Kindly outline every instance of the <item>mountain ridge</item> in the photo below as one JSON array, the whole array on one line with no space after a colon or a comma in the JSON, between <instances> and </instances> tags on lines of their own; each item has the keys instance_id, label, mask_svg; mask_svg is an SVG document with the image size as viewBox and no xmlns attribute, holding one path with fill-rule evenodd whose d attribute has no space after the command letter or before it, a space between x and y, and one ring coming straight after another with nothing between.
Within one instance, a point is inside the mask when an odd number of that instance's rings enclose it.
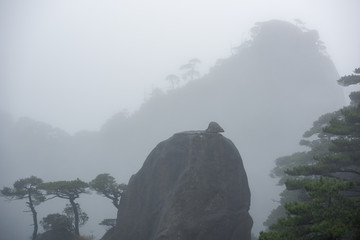
<instances>
[{"instance_id":1,"label":"mountain ridge","mask_svg":"<svg viewBox=\"0 0 360 240\"><path fill-rule=\"evenodd\" d=\"M307 30L305 31L294 25L283 21L275 20L259 23L251 41L243 44L234 55L222 60L204 76L176 89L160 94L154 95L129 117L119 115L106 123L99 132L83 131L72 136L57 134L66 143L62 144L47 136L55 129L44 127L32 132L37 127L30 125L21 130L14 125L6 131L11 141L1 140L0 147L13 146L0 153L3 166L0 173L2 183L10 184L19 178L29 175L36 175L46 180L73 179L77 177L86 180L90 180L101 172L108 172L122 182L126 182L132 174L140 168L147 155L158 142L169 137L172 133L192 129L200 129L210 121L218 121L226 130L225 135L232 139L241 152L253 194L251 214L254 220L254 230L258 231L267 214L275 204L271 201L279 196L274 188L276 183L268 175L277 157L299 150L298 141L303 133L321 114L333 111L344 105L344 98L341 87L337 86L336 81L339 77L331 59L325 54L317 33Z\"/></svg>"}]
</instances>

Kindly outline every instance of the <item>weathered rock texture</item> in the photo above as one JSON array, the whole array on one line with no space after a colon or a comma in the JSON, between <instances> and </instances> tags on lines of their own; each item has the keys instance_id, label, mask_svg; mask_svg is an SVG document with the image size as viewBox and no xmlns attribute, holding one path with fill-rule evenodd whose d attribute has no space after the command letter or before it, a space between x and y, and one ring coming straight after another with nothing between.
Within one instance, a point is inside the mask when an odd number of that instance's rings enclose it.
<instances>
[{"instance_id":1,"label":"weathered rock texture","mask_svg":"<svg viewBox=\"0 0 360 240\"><path fill-rule=\"evenodd\" d=\"M246 175L240 155L234 144L228 139L217 133L210 133L203 131L177 133L170 138L158 144L148 157L139 172L130 179L127 192L121 200L117 224L114 232L102 239L121 240L158 240L162 239L197 240L211 240L250 239L250 233L253 222L248 212L250 204L250 192Z\"/></svg>"}]
</instances>

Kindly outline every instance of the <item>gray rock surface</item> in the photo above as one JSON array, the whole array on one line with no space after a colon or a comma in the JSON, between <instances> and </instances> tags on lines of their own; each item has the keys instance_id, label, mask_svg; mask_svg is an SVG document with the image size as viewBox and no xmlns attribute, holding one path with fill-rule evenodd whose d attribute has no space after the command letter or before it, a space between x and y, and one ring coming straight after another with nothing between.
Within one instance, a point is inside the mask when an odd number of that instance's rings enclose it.
<instances>
[{"instance_id":1,"label":"gray rock surface","mask_svg":"<svg viewBox=\"0 0 360 240\"><path fill-rule=\"evenodd\" d=\"M250 193L247 178L239 152L231 141L218 133L208 133L204 131L191 131L178 133L157 145L149 155L138 173L131 177L126 194L121 200L118 216L117 225L112 233L105 235L102 239L121 240L160 240L164 239L195 240L211 240L250 239L250 233L253 222L248 212L250 205Z\"/></svg>"},{"instance_id":2,"label":"gray rock surface","mask_svg":"<svg viewBox=\"0 0 360 240\"><path fill-rule=\"evenodd\" d=\"M224 129L216 122L210 122L208 128L206 130L207 133L217 133L224 132Z\"/></svg>"}]
</instances>

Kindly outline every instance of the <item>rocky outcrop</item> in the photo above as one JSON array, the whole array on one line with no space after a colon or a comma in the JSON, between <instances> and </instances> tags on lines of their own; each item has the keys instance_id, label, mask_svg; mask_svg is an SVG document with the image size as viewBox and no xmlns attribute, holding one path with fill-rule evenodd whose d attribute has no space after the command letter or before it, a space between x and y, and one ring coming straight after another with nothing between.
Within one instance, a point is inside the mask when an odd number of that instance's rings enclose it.
<instances>
[{"instance_id":1,"label":"rocky outcrop","mask_svg":"<svg viewBox=\"0 0 360 240\"><path fill-rule=\"evenodd\" d=\"M174 239L211 240L250 239L252 220L248 212L250 205L250 193L247 178L239 152L232 142L220 134L203 131L191 131L178 133L157 145L147 158L143 166L136 175L132 176L129 182L127 191L121 200L116 228L112 234L105 235L103 239L120 240L151 240Z\"/></svg>"}]
</instances>

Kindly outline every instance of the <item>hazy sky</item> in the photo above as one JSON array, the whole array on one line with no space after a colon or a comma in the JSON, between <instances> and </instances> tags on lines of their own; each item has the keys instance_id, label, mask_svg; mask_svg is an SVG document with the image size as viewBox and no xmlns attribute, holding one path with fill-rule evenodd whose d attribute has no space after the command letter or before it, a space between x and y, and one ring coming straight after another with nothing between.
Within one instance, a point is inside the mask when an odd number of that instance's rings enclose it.
<instances>
[{"instance_id":1,"label":"hazy sky","mask_svg":"<svg viewBox=\"0 0 360 240\"><path fill-rule=\"evenodd\" d=\"M64 0L58 1L36 0L0 0L0 108L11 113L14 117L27 116L64 129L71 133L84 129L97 130L113 114L124 109L134 110L138 108L153 88L159 87L165 90L169 87L164 78L169 74L178 74L179 67L193 57L199 58L202 62L201 72L205 74L217 59L230 56L232 47L236 47L248 38L248 31L257 22L273 19L288 20L301 19L307 28L318 30L321 38L341 75L348 74L356 67L360 67L360 0L278 0L274 1L208 0L184 0L180 1L162 0L145 1L137 0Z\"/></svg>"}]
</instances>

